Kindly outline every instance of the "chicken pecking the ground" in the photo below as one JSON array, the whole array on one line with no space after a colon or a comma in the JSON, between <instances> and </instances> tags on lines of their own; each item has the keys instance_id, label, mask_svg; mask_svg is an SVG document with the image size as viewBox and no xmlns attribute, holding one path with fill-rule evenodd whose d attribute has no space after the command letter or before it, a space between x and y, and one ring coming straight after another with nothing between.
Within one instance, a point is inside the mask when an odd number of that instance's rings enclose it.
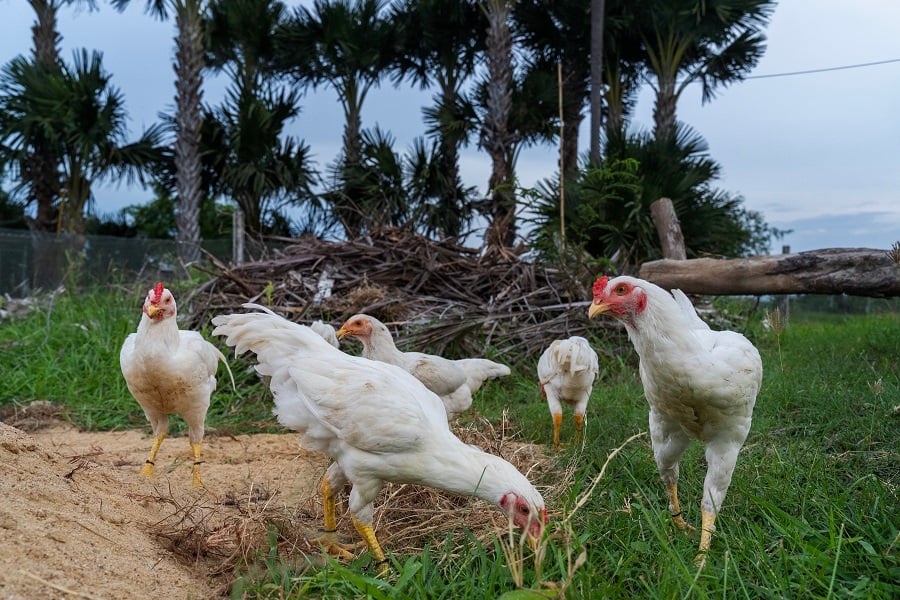
<instances>
[{"instance_id":1,"label":"chicken pecking the ground","mask_svg":"<svg viewBox=\"0 0 900 600\"><path fill-rule=\"evenodd\" d=\"M641 379L649 406L649 427L655 460L669 497L669 509L675 523L682 530L695 531L683 518L678 498L679 460L693 437L704 443L707 468L701 505L702 524L697 564L702 567L709 548L717 514L721 509L732 478L738 455L750 430L754 404L761 385L763 371L759 351L742 335L732 331L713 331L697 314L689 299L679 290L672 290L671 294L650 282L622 275L613 279L600 277L593 285L593 301L588 310L589 319L606 312L622 322L640 359L639 367Z\"/></svg>"},{"instance_id":2,"label":"chicken pecking the ground","mask_svg":"<svg viewBox=\"0 0 900 600\"><path fill-rule=\"evenodd\" d=\"M572 336L566 339L554 340L543 353L538 361L537 370L542 395L546 398L553 421L554 430L553 441L555 447L559 447L560 441L559 436L562 419L562 401L573 407L576 443L581 438L585 413L593 384L599 373L599 357L584 337Z\"/></svg>"},{"instance_id":3,"label":"chicken pecking the ground","mask_svg":"<svg viewBox=\"0 0 900 600\"><path fill-rule=\"evenodd\" d=\"M403 369L389 364L349 355L331 346L311 329L285 319L260 306L248 303L243 306L256 312L215 316L213 334L222 336L238 355L249 350L256 354L258 374L269 377L275 404L274 412L280 424L300 433L302 447L328 455L333 461L319 485L323 500L325 535L319 540L328 551L345 557L347 550L336 539L335 493L350 483L349 507L353 524L382 572L386 571L386 559L373 530L374 502L385 482L418 484L484 499L506 512L534 545L541 536L548 517L542 495L510 462L461 442L450 430L441 399Z\"/></svg>"},{"instance_id":4,"label":"chicken pecking the ground","mask_svg":"<svg viewBox=\"0 0 900 600\"><path fill-rule=\"evenodd\" d=\"M225 365L234 387L234 380L224 355L198 332L179 329L176 322L177 308L173 294L159 282L147 295L142 308L142 316L136 331L127 337L120 351L120 366L129 391L141 406L153 430L154 442L141 472L145 477L153 474L157 453L168 432L170 414L180 415L188 425L189 442L193 453L192 482L194 486L203 486L199 470L202 440L205 432L205 420L212 394L216 387L216 374L219 360Z\"/></svg>"},{"instance_id":5,"label":"chicken pecking the ground","mask_svg":"<svg viewBox=\"0 0 900 600\"><path fill-rule=\"evenodd\" d=\"M429 389L442 398L449 420L453 419L471 406L473 395L487 380L509 375L511 371L508 366L483 358L473 358L452 360L440 356L417 352L403 352L398 349L387 326L374 317L364 314L358 314L349 318L336 333L340 340L352 335L363 343L363 357L398 366L415 376Z\"/></svg>"}]
</instances>

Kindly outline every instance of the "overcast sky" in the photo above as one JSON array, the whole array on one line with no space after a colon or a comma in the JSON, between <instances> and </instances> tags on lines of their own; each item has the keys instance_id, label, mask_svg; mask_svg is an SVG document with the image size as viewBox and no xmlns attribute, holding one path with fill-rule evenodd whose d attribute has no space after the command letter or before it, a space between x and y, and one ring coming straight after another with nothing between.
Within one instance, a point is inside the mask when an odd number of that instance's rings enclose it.
<instances>
[{"instance_id":1,"label":"overcast sky","mask_svg":"<svg viewBox=\"0 0 900 600\"><path fill-rule=\"evenodd\" d=\"M773 252L781 252L781 244L790 245L792 252L827 247L889 248L900 234L900 0L786 0L778 4L767 30L767 51L750 79L719 92L713 101L701 106L698 87L689 88L679 102L677 116L706 138L712 156L723 168L718 187L745 198L745 207L761 212L771 225L794 231L772 246ZM121 14L101 0L99 12L61 8L59 18L63 59L71 61L73 48L98 49L104 53L104 67L124 96L132 138L156 121L160 110L171 111L175 100L172 68L174 21L159 22L144 13L145 0L136 0ZM370 92L363 107L363 127L379 126L397 139L396 150L405 151L412 139L425 131L419 107L430 102L431 92L394 88L389 84ZM333 161L340 148L343 119L334 91L324 88L303 100L302 112L290 132L308 143L320 170ZM30 52L33 12L24 0L0 0L0 63ZM556 162L555 148L525 149L516 168L523 186L552 175ZM153 194L139 188L104 188L97 190L97 212L110 214L127 205L148 202ZM486 189L491 164L487 154L471 147L460 158L465 183ZM651 127L651 95L643 94L633 123L637 127ZM214 104L221 98L225 83L207 79L203 99ZM764 76L890 61L884 64L778 77ZM580 139L583 151L589 143L586 130ZM301 3L297 0L285 0L289 7Z\"/></svg>"}]
</instances>

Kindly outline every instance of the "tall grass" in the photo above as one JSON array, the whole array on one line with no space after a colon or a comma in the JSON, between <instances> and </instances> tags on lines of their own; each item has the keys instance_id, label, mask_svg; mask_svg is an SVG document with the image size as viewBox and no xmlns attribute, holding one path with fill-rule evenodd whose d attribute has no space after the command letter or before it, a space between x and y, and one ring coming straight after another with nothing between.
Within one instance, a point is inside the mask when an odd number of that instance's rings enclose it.
<instances>
[{"instance_id":1,"label":"tall grass","mask_svg":"<svg viewBox=\"0 0 900 600\"><path fill-rule=\"evenodd\" d=\"M558 477L535 483L546 488L568 482L551 509L553 524L539 565L527 549L518 569L509 568L517 559L498 541L485 547L474 535L434 540L420 555L392 555L393 574L385 579L372 576L366 554L351 563L304 568L273 551L259 558L258 565L236 574L231 596L253 598L541 598L900 598L898 483L900 474L900 314L889 309L875 314L820 317L793 313L784 330L764 329L759 313L739 326L759 347L766 370L751 433L741 453L705 568L698 572L693 563L698 540L675 529L666 511L667 502L646 434L622 446L627 438L647 430L647 409L637 374L636 357L627 342L604 348L603 372L590 401L584 444L566 446L558 454ZM125 388L118 366L118 351L125 336L135 328L144 291L117 288L80 295L60 295L25 319L0 322L0 408L23 407L33 400L50 400L64 405L71 420L83 428L147 427L142 413ZM515 365L513 376L487 385L476 397L477 416L496 422L505 414L517 439L549 445L553 424L535 381L535 360ZM243 363L233 361L239 393L228 390L223 376L207 422L211 431L272 429L268 394ZM679 490L687 519L698 526L700 494L706 469L701 445L695 443L684 456ZM575 433L567 413L562 432L564 443Z\"/></svg>"}]
</instances>

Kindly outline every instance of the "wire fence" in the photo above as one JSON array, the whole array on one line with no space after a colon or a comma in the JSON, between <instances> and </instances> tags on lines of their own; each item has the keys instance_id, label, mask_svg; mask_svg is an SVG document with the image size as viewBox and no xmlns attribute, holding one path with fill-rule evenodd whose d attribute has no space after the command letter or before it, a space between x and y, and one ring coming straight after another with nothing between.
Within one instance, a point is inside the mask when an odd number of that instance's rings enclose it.
<instances>
[{"instance_id":1,"label":"wire fence","mask_svg":"<svg viewBox=\"0 0 900 600\"><path fill-rule=\"evenodd\" d=\"M184 271L178 257L176 241L170 240L53 233L25 230L0 229L0 295L24 297L43 291L52 291L61 286L82 287L112 283L135 279L168 280L181 277ZM227 264L232 257L232 239L203 241L202 247L206 252Z\"/></svg>"}]
</instances>

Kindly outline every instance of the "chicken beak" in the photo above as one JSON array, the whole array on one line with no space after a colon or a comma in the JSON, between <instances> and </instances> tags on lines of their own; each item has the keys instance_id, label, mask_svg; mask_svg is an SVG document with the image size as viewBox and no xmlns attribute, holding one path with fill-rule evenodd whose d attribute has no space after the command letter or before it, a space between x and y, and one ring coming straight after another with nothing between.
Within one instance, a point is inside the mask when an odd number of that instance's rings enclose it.
<instances>
[{"instance_id":1,"label":"chicken beak","mask_svg":"<svg viewBox=\"0 0 900 600\"><path fill-rule=\"evenodd\" d=\"M342 326L339 330L336 331L336 336L339 340L343 340L343 339L348 336L352 334L349 330Z\"/></svg>"},{"instance_id":2,"label":"chicken beak","mask_svg":"<svg viewBox=\"0 0 900 600\"><path fill-rule=\"evenodd\" d=\"M154 304L150 304L147 306L146 313L150 319L154 318L157 313L159 310L158 306Z\"/></svg>"},{"instance_id":3,"label":"chicken beak","mask_svg":"<svg viewBox=\"0 0 900 600\"><path fill-rule=\"evenodd\" d=\"M540 538L529 533L526 537L527 542L532 551L536 551L540 540Z\"/></svg>"},{"instance_id":4,"label":"chicken beak","mask_svg":"<svg viewBox=\"0 0 900 600\"><path fill-rule=\"evenodd\" d=\"M609 309L608 305L602 302L596 302L591 304L588 310L588 316L590 320L601 314L605 312Z\"/></svg>"}]
</instances>

